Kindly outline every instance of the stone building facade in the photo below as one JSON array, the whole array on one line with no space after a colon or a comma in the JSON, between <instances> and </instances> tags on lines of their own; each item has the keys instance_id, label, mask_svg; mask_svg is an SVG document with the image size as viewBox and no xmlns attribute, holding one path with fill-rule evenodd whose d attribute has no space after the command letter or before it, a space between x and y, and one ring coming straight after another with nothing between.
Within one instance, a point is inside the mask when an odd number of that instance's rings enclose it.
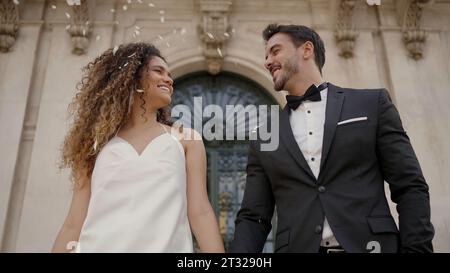
<instances>
[{"instance_id":1,"label":"stone building facade","mask_svg":"<svg viewBox=\"0 0 450 273\"><path fill-rule=\"evenodd\" d=\"M60 146L67 129L67 107L75 92L75 87L81 76L81 68L105 50L123 43L141 40L154 43L166 56L173 76L181 85L190 76L205 80L222 75L247 82L263 93L266 99L281 106L285 104L284 94L274 92L271 78L264 68L264 45L260 33L268 23L301 24L314 28L324 40L326 49L324 79L337 85L356 88L387 88L396 104L430 187L432 218L436 231L434 243L437 252L450 252L450 173L450 143L447 139L450 133L450 0L388 0L374 1L352 0L201 0L98 0L80 1L81 5L67 5L73 1L51 0L1 0L0 5L0 150L0 251L13 252L48 252L67 212L71 199L71 188L67 171L60 172L57 167ZM231 224L223 216L226 196L209 196L215 202L222 229ZM221 189L209 193L217 194Z\"/></svg>"}]
</instances>

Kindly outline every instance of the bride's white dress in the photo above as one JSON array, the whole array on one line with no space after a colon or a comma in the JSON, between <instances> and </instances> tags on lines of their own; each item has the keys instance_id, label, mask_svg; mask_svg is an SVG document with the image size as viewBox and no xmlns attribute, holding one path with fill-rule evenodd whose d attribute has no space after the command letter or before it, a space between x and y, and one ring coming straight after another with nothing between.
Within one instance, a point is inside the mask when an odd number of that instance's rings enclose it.
<instances>
[{"instance_id":1,"label":"bride's white dress","mask_svg":"<svg viewBox=\"0 0 450 273\"><path fill-rule=\"evenodd\" d=\"M76 252L193 252L192 237L187 215L186 180L185 158L184 149L176 137L167 132L153 139L139 155L133 146L125 140L116 136L107 143L97 157L91 180L91 196L87 216L83 225Z\"/></svg>"}]
</instances>

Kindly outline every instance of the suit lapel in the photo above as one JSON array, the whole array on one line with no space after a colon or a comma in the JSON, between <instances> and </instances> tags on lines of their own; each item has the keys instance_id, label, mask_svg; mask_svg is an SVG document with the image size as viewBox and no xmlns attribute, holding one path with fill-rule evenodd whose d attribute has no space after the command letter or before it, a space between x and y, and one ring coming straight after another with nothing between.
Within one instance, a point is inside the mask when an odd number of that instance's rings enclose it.
<instances>
[{"instance_id":1,"label":"suit lapel","mask_svg":"<svg viewBox=\"0 0 450 273\"><path fill-rule=\"evenodd\" d=\"M320 169L320 173L322 173L322 170L327 158L332 142L334 138L336 129L341 113L342 107L344 100L344 95L342 89L329 83L328 86L328 93L327 100L325 121L324 128L324 135L323 140L321 162Z\"/></svg>"},{"instance_id":2,"label":"suit lapel","mask_svg":"<svg viewBox=\"0 0 450 273\"><path fill-rule=\"evenodd\" d=\"M295 139L290 125L289 118L289 114L290 110L288 106L286 106L281 113L280 120L280 131L281 139L284 144L291 155L299 166L304 169L307 174L315 181L316 179L312 172L303 155Z\"/></svg>"}]
</instances>

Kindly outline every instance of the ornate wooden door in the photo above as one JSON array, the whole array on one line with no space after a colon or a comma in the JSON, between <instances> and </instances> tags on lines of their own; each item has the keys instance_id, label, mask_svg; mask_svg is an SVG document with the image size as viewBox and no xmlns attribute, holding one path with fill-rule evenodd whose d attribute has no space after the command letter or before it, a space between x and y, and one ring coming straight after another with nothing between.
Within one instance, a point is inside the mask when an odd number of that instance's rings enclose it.
<instances>
[{"instance_id":1,"label":"ornate wooden door","mask_svg":"<svg viewBox=\"0 0 450 273\"><path fill-rule=\"evenodd\" d=\"M233 238L234 230L234 221L241 204L245 187L248 140L226 140L225 135L222 140L205 141L207 153L208 171L208 194L219 221L220 231L224 241L227 250ZM224 113L222 117L211 117L215 118L222 118L224 123L231 118L235 118L235 133L241 122L250 123L249 120L256 117L248 114L244 119L228 115L225 111L227 105L241 105L245 106L252 105L271 105L277 103L267 95L267 91L252 81L237 75L229 73L223 73L213 76L206 73L196 73L184 77L175 81L172 105L175 106L181 104L188 106L193 114L190 118L190 125L194 124L194 118L201 119L196 121L203 124L212 118L201 117L198 112L194 114L194 98L202 97L202 109L211 104L220 106ZM273 237L271 232L265 246L264 252L273 252ZM251 128L245 127L246 136ZM274 223L273 229L277 228ZM185 119L184 124L188 123Z\"/></svg>"}]
</instances>

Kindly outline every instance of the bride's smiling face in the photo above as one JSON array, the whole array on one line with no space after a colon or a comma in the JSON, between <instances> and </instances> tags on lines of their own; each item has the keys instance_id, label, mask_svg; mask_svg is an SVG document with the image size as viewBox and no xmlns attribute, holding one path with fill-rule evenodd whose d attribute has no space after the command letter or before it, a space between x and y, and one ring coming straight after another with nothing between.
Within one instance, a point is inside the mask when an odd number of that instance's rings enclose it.
<instances>
[{"instance_id":1,"label":"bride's smiling face","mask_svg":"<svg viewBox=\"0 0 450 273\"><path fill-rule=\"evenodd\" d=\"M141 82L142 90L147 103L157 109L170 105L171 101L171 97L173 93L173 80L167 66L166 62L158 56L153 56L145 68L140 79Z\"/></svg>"}]
</instances>

